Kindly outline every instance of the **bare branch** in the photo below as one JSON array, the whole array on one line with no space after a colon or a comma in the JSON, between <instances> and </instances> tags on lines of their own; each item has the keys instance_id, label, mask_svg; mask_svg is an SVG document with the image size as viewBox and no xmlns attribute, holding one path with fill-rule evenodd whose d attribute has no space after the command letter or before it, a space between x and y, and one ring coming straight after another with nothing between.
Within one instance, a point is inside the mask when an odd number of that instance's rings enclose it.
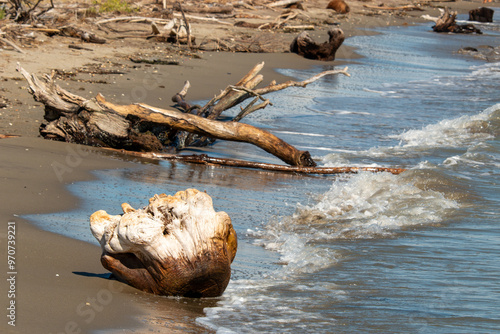
<instances>
[{"instance_id":1,"label":"bare branch","mask_svg":"<svg viewBox=\"0 0 500 334\"><path fill-rule=\"evenodd\" d=\"M335 70L325 71L318 74L310 78L300 82L294 81L288 81L282 84L270 85L264 88L254 90L256 94L263 95L272 92L278 91L290 87L305 87L309 84L320 79L321 78L327 75L331 75L342 74L346 76L351 76L347 71L348 67L343 68L345 69L339 70Z\"/></svg>"},{"instance_id":2,"label":"bare branch","mask_svg":"<svg viewBox=\"0 0 500 334\"><path fill-rule=\"evenodd\" d=\"M149 152L136 152L106 148L106 150L110 150L121 153L149 159L174 160L197 164L212 165L247 168L254 168L263 170L305 174L318 174L322 175L367 172L388 172L397 175L407 170L403 168L373 167L310 167L292 166L255 162L236 159L210 157L204 154L198 155L182 155L161 153Z\"/></svg>"}]
</instances>

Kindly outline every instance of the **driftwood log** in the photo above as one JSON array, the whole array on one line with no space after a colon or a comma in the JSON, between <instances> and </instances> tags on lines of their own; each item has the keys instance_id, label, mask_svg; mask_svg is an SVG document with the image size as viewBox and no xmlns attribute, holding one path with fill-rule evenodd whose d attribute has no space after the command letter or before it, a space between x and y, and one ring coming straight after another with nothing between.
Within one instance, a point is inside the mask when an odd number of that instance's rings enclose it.
<instances>
[{"instance_id":1,"label":"driftwood log","mask_svg":"<svg viewBox=\"0 0 500 334\"><path fill-rule=\"evenodd\" d=\"M490 8L485 7L481 7L481 8L474 9L469 11L469 21L484 22L493 22L493 20L494 10Z\"/></svg>"},{"instance_id":2,"label":"driftwood log","mask_svg":"<svg viewBox=\"0 0 500 334\"><path fill-rule=\"evenodd\" d=\"M482 34L481 30L477 28L472 24L468 24L460 25L456 23L457 12L450 12L448 8L446 8L441 15L437 20L435 25L433 27L433 31L437 32L454 33L473 33Z\"/></svg>"},{"instance_id":3,"label":"driftwood log","mask_svg":"<svg viewBox=\"0 0 500 334\"><path fill-rule=\"evenodd\" d=\"M78 38L88 43L91 43L102 44L106 43L106 39L99 37L95 34L75 27L73 26L65 26L58 29L58 34L62 36L64 36Z\"/></svg>"},{"instance_id":4,"label":"driftwood log","mask_svg":"<svg viewBox=\"0 0 500 334\"><path fill-rule=\"evenodd\" d=\"M193 297L216 297L222 294L229 283L231 272L230 266L236 254L237 246L237 237L229 216L224 212L215 212L209 195L194 189L177 192L174 196L156 195L149 200L149 205L142 209L136 210L126 203L122 204L123 215L110 215L103 210L93 213L90 218L90 227L93 235L99 242L102 248L101 263L120 280L140 290L159 295Z\"/></svg>"},{"instance_id":5,"label":"driftwood log","mask_svg":"<svg viewBox=\"0 0 500 334\"><path fill-rule=\"evenodd\" d=\"M184 155L163 153L145 152L138 152L119 150L107 148L106 150L110 150L116 152L148 159L159 160L169 160L180 161L188 163L215 166L240 167L245 168L259 169L269 171L312 175L316 174L320 175L343 174L350 173L371 172L375 173L386 172L396 175L403 173L406 169L402 168L380 167L351 167L347 166L341 167L316 167L294 166L255 162L237 159L208 157L206 154L195 155Z\"/></svg>"},{"instance_id":6,"label":"driftwood log","mask_svg":"<svg viewBox=\"0 0 500 334\"><path fill-rule=\"evenodd\" d=\"M339 28L333 28L328 31L329 39L328 41L321 44L316 43L305 31L298 35L292 42L290 46L290 50L292 53L296 53L306 58L327 61L334 61L336 52L343 42L345 37L343 31Z\"/></svg>"},{"instance_id":7,"label":"driftwood log","mask_svg":"<svg viewBox=\"0 0 500 334\"><path fill-rule=\"evenodd\" d=\"M274 155L288 164L295 166L316 166L308 151L301 151L268 132L238 121L247 115L270 104L262 95L293 86L303 87L325 75L338 74L348 75L347 69L327 71L300 82L290 81L280 84L272 83L264 88L255 88L264 78L258 74L265 63L261 63L256 66L234 86L228 87L203 107L192 106L184 100L189 86L188 82L181 92L175 95L174 99L182 111L158 108L142 104L118 105L108 102L101 94L89 100L64 90L54 82L53 76L46 76L42 81L19 66L18 69L28 82L30 91L36 100L45 104L45 118L47 122L41 126L40 133L44 138L95 146L147 152L160 152L169 147L180 149L190 145L201 146L210 144L215 139L219 139L251 143ZM253 99L232 121L224 122L217 120L221 113L249 98Z\"/></svg>"}]
</instances>

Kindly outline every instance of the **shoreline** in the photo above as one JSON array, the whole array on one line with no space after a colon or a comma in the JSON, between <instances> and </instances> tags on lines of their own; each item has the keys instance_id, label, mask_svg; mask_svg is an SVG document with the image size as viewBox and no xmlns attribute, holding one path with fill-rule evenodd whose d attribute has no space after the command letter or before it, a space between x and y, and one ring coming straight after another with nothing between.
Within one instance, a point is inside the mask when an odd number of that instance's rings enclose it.
<instances>
[{"instance_id":1,"label":"shoreline","mask_svg":"<svg viewBox=\"0 0 500 334\"><path fill-rule=\"evenodd\" d=\"M24 90L22 107L33 106L24 123L37 125L28 129L25 124L16 123L17 133L25 137L0 140L1 168L4 187L0 199L5 209L0 213L4 225L13 220L16 224L16 260L17 268L16 291L16 327L6 326L5 320L0 327L5 333L58 332L80 329L84 332L124 328L138 332L148 328L165 329L167 325L163 323L144 322L155 317L146 312L158 312L166 321L171 332L212 331L206 328L186 328L185 316L189 313L187 309L175 311L176 301L172 300L155 310L145 308L145 303L151 302L147 295L123 284L104 279L106 271L99 263L100 247L42 230L18 216L34 213L46 213L73 209L78 206L78 199L68 191L66 184L92 179L91 170L135 167L138 159L106 154L99 149L57 142L50 142L37 137L38 125L34 120L41 120L41 114L31 96ZM207 99L213 92L235 82L254 65L262 59L266 60L265 81L273 80L284 81L285 77L275 72L274 68L308 68L326 63L304 59L292 54L214 54L216 59L198 61L192 58L168 74L173 86L181 87L184 79L189 79L194 87L188 96L190 100ZM118 95L117 90L124 87L131 91L136 84L125 77L104 88L104 95ZM146 101L158 101L169 88L147 90ZM68 167L62 175L55 172L54 161ZM43 66L37 67L37 61L26 67L29 72L39 72ZM90 87L102 88L96 84L81 84L85 93L91 94ZM0 233L3 245L7 235L7 226ZM2 280L1 291L8 291L7 280ZM193 303L192 315L203 311ZM15 63L12 56L7 61L10 67ZM1 255L6 258L7 248L2 248ZM4 134L9 127L2 126L0 133ZM6 293L2 293L3 302L8 302ZM6 113L5 109L0 109L3 119ZM13 120L26 118L12 115ZM70 92L74 85L70 82L68 87ZM21 87L25 82L18 82ZM169 314L164 314L167 307ZM124 100L133 96L129 94ZM336 60L333 65L340 64Z\"/></svg>"}]
</instances>

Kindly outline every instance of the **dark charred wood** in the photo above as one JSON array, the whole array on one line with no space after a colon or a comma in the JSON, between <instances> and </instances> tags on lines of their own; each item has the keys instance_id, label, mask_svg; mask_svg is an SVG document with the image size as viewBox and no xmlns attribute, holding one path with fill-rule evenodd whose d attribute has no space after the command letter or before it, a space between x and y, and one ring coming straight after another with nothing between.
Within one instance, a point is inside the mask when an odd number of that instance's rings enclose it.
<instances>
[{"instance_id":1,"label":"dark charred wood","mask_svg":"<svg viewBox=\"0 0 500 334\"><path fill-rule=\"evenodd\" d=\"M331 9L337 12L337 13L344 14L349 13L350 9L350 8L345 1L341 0L331 0L328 4L326 8L329 9Z\"/></svg>"},{"instance_id":2,"label":"dark charred wood","mask_svg":"<svg viewBox=\"0 0 500 334\"><path fill-rule=\"evenodd\" d=\"M150 59L135 57L129 57L130 61L132 61L134 63L142 63L158 65L179 65L179 61L172 60L168 59Z\"/></svg>"},{"instance_id":3,"label":"dark charred wood","mask_svg":"<svg viewBox=\"0 0 500 334\"><path fill-rule=\"evenodd\" d=\"M469 21L484 22L493 22L493 20L494 10L490 8L484 7L482 7L477 9L471 10L469 12Z\"/></svg>"},{"instance_id":4,"label":"dark charred wood","mask_svg":"<svg viewBox=\"0 0 500 334\"><path fill-rule=\"evenodd\" d=\"M93 49L88 48L77 45L71 44L67 46L69 47L68 48L79 50L93 51Z\"/></svg>"},{"instance_id":5,"label":"dark charred wood","mask_svg":"<svg viewBox=\"0 0 500 334\"><path fill-rule=\"evenodd\" d=\"M334 61L336 52L343 42L345 37L343 31L339 28L335 27L328 30L329 40L321 44L316 43L309 35L307 32L303 32L294 39L290 46L290 51L298 54L306 58L311 59L327 61Z\"/></svg>"}]
</instances>

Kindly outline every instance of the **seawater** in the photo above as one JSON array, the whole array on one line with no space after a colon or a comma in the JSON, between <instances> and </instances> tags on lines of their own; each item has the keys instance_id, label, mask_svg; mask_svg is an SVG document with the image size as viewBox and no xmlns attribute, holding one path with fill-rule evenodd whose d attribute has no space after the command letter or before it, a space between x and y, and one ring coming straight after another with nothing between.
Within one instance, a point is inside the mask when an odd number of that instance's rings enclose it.
<instances>
[{"instance_id":1,"label":"seawater","mask_svg":"<svg viewBox=\"0 0 500 334\"><path fill-rule=\"evenodd\" d=\"M338 76L325 78L304 88L292 88L269 96L275 105L248 116L248 123L267 129L300 149L308 149L321 166L397 166L409 169L401 175L367 173L333 176L305 176L241 169L188 165L175 162L138 163L136 169L95 171L98 180L70 185L69 189L83 200L78 211L28 217L46 229L97 244L89 232L88 216L99 208L117 214L122 201L141 208L154 193L172 193L192 187L204 190L213 198L216 210L226 211L231 217L239 239L238 253L232 267L232 278L223 297L201 301L203 312L184 321L197 325L196 332L241 333L474 333L500 332L500 174L500 63L482 61L455 52L463 46L499 45L498 24L485 25L483 35L444 35L432 33L429 25L377 29L378 35L354 37L345 42L356 48L364 57L349 65L350 77ZM192 152L277 163L275 158L247 144L218 142L212 147ZM283 73L301 80L333 66L325 65L306 70L278 69ZM173 300L161 297L143 297L152 305ZM193 302L177 298L179 307Z\"/></svg>"}]
</instances>

